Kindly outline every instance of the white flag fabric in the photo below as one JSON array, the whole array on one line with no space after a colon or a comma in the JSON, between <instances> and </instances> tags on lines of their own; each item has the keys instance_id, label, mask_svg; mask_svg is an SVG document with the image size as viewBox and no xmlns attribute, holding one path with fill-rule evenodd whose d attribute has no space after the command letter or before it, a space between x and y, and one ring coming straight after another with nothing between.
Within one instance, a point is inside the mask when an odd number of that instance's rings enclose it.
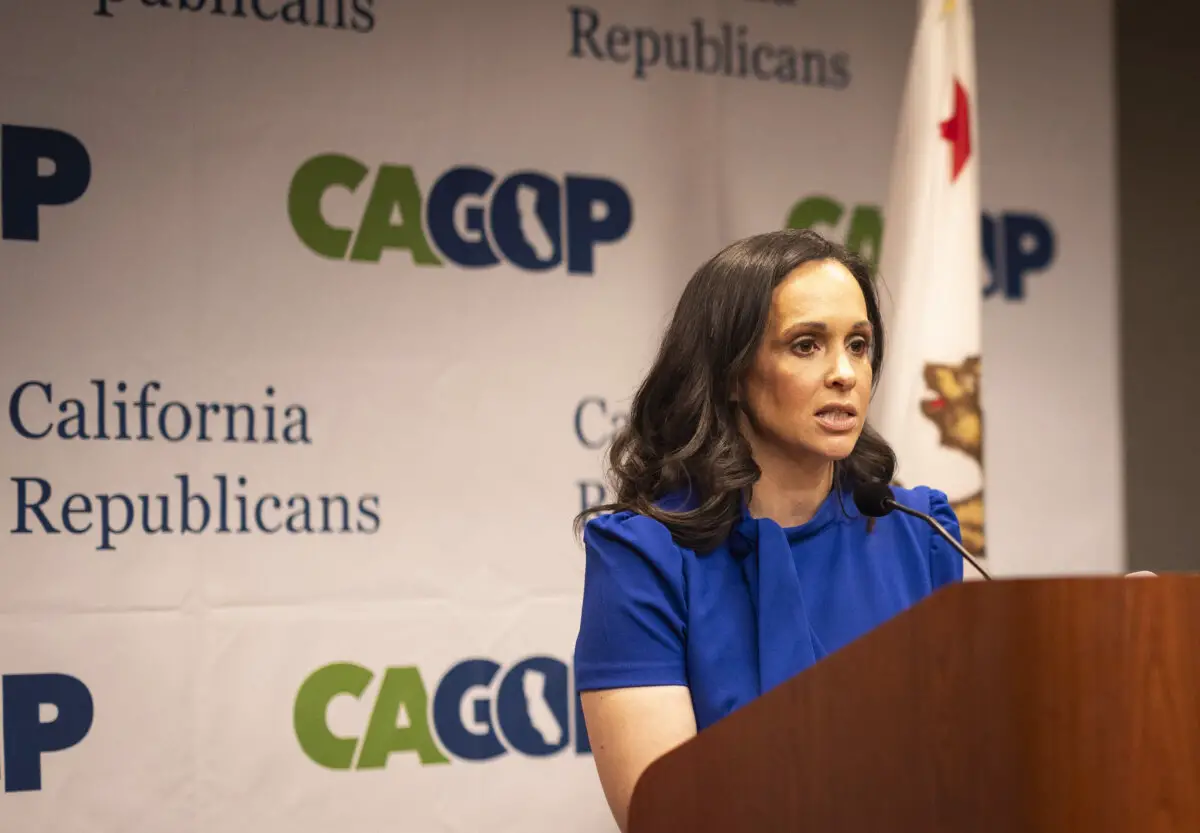
<instances>
[{"instance_id":1,"label":"white flag fabric","mask_svg":"<svg viewBox=\"0 0 1200 833\"><path fill-rule=\"evenodd\" d=\"M973 17L969 0L922 0L896 138L879 265L887 341L883 376L872 407L872 424L895 449L898 459L897 481L904 485L928 485L946 492L959 516L965 546L975 554L984 555L982 420L980 404L980 369L983 272L979 191L979 169Z\"/></svg>"}]
</instances>

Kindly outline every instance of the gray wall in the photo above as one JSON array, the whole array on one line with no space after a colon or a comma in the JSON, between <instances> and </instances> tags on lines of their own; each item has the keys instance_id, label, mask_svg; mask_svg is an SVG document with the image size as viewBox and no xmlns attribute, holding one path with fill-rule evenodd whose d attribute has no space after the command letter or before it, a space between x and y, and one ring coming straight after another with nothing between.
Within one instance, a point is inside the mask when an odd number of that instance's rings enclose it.
<instances>
[{"instance_id":1,"label":"gray wall","mask_svg":"<svg viewBox=\"0 0 1200 833\"><path fill-rule=\"evenodd\" d=\"M1198 19L1194 4L1176 0L1116 0L1120 264L1120 298L1127 539L1130 569L1200 570L1200 442L1195 425L1200 412L1200 272L1195 253L1200 246L1200 43L1190 22Z\"/></svg>"}]
</instances>

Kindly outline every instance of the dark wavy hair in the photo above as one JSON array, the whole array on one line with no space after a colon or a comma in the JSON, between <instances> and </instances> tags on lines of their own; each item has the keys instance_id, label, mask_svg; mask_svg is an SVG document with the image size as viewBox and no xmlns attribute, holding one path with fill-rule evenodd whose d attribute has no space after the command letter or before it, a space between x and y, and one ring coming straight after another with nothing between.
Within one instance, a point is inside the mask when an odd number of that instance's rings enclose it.
<instances>
[{"instance_id":1,"label":"dark wavy hair","mask_svg":"<svg viewBox=\"0 0 1200 833\"><path fill-rule=\"evenodd\" d=\"M630 510L663 522L679 545L703 553L720 546L740 517L742 496L762 475L738 426L738 408L732 398L751 366L767 326L774 290L790 273L805 263L829 259L839 261L856 279L862 291L873 331L872 386L879 380L884 354L884 332L873 273L868 264L854 253L810 230L782 230L751 236L726 247L698 269L684 289L653 364L633 400L628 422L615 436L608 454L608 480L615 500L583 510L574 520L577 534L589 516L600 512ZM895 453L884 439L866 425L848 458L835 462L834 481L838 493L861 484L891 483L896 467ZM690 507L659 506L664 497L681 491L692 497Z\"/></svg>"}]
</instances>

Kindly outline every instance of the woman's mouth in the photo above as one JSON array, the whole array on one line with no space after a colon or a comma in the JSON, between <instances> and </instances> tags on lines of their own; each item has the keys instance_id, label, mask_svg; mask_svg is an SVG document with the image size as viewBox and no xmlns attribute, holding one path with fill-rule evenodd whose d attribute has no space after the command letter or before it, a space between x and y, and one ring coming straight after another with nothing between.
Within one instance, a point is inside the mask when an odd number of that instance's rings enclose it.
<instances>
[{"instance_id":1,"label":"woman's mouth","mask_svg":"<svg viewBox=\"0 0 1200 833\"><path fill-rule=\"evenodd\" d=\"M857 411L853 406L833 404L823 407L816 414L816 421L826 430L836 433L844 433L854 429L857 424Z\"/></svg>"}]
</instances>

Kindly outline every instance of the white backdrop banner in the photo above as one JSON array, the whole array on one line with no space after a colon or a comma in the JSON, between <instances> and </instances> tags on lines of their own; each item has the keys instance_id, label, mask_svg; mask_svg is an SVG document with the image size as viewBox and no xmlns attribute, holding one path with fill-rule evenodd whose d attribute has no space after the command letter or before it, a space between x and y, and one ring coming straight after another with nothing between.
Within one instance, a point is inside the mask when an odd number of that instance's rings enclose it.
<instances>
[{"instance_id":1,"label":"white backdrop banner","mask_svg":"<svg viewBox=\"0 0 1200 833\"><path fill-rule=\"evenodd\" d=\"M0 830L219 833L272 830L613 831L576 704L570 660L578 621L583 559L570 525L575 511L603 498L600 462L683 283L703 260L734 238L786 225L813 226L877 258L888 237L882 210L916 3L848 2L374 2L370 0L20 0L0 10L0 373L6 418L0 432ZM980 255L988 270L984 323L988 563L999 574L1111 572L1123 566L1115 298L1112 66L1108 6L1018 0L976 10L983 201Z\"/></svg>"}]
</instances>

